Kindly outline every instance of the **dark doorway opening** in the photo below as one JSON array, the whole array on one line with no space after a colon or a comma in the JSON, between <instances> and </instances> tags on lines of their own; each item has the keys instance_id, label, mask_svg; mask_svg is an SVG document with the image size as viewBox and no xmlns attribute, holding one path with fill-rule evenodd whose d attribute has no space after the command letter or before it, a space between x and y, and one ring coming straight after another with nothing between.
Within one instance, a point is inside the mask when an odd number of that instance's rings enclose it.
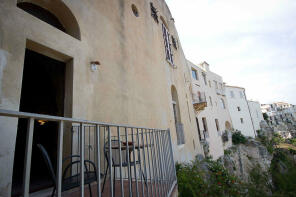
<instances>
[{"instance_id":1,"label":"dark doorway opening","mask_svg":"<svg viewBox=\"0 0 296 197\"><path fill-rule=\"evenodd\" d=\"M65 83L65 74L66 64L64 63L27 49L25 55L20 106L20 111L27 112L59 116L64 116ZM57 144L58 124L55 122L45 122L41 120L35 120L34 127L34 131L32 151L30 190L32 192L47 188L53 186L49 174L41 155L36 145L41 144L45 147L48 152L54 166L56 169L57 153ZM22 189L25 149L27 128L27 120L23 119L19 119L18 126L15 152L13 173L12 196L20 196Z\"/></svg>"}]
</instances>

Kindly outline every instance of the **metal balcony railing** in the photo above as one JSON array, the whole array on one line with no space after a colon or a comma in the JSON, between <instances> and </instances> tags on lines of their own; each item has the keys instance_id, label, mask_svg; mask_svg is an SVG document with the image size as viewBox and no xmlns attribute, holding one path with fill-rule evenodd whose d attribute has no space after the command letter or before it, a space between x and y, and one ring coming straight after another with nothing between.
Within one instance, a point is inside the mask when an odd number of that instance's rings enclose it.
<instances>
[{"instance_id":1,"label":"metal balcony railing","mask_svg":"<svg viewBox=\"0 0 296 197\"><path fill-rule=\"evenodd\" d=\"M194 108L197 112L203 110L204 110L205 107L207 107L207 102L205 93L203 92L204 93L197 94L193 94L193 104Z\"/></svg>"},{"instance_id":2,"label":"metal balcony railing","mask_svg":"<svg viewBox=\"0 0 296 197\"><path fill-rule=\"evenodd\" d=\"M25 154L22 196L29 197L30 178L33 139L34 129L34 122L38 120L54 122L58 123L57 167L55 177L56 196L61 197L64 192L64 179L78 173L77 179L79 190L72 189L73 191L69 196L73 195L78 196L77 191L81 197L87 196L89 193L85 191L85 185L89 175L88 171L96 171L95 182L88 187L94 187L96 196L100 197L109 196L171 196L173 190L177 183L175 167L173 156L170 130L164 130L151 128L133 127L134 126L112 124L69 118L5 110L0 109L0 117L13 118L22 118L28 120ZM71 170L66 173L62 171L66 168L62 157L69 153L65 149L70 150L70 154L66 158L71 158L71 163L78 163L78 166L71 166ZM71 134L71 143L65 143L64 135L69 131ZM66 130L68 124L72 125L72 129ZM42 160L39 164L42 165Z\"/></svg>"}]
</instances>

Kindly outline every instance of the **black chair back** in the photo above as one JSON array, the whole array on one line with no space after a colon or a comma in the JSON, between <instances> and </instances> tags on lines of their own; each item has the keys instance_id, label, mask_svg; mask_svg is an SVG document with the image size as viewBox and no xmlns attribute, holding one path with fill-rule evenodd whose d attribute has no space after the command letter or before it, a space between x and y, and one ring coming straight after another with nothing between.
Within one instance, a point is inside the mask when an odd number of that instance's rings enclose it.
<instances>
[{"instance_id":1,"label":"black chair back","mask_svg":"<svg viewBox=\"0 0 296 197\"><path fill-rule=\"evenodd\" d=\"M50 176L55 186L56 184L56 178L53 167L52 163L48 154L46 150L41 144L37 144L37 146L41 152L42 154L43 159L46 164L48 170L50 174Z\"/></svg>"}]
</instances>

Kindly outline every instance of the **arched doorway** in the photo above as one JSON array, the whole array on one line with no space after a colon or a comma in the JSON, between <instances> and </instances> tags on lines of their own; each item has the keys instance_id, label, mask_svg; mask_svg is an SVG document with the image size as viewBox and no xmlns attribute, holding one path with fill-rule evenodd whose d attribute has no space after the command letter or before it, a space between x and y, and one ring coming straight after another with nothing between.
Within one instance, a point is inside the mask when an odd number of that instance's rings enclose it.
<instances>
[{"instance_id":1,"label":"arched doorway","mask_svg":"<svg viewBox=\"0 0 296 197\"><path fill-rule=\"evenodd\" d=\"M69 8L60 0L51 1L31 0L18 0L17 7L32 15L62 31L79 40L81 40L81 35L79 26L77 21L75 17Z\"/></svg>"}]
</instances>

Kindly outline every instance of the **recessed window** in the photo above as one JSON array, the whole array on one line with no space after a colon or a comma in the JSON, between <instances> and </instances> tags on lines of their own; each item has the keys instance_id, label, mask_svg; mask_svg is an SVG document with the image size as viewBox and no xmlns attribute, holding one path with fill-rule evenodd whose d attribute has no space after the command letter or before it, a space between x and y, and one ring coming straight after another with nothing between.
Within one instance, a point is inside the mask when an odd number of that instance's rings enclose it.
<instances>
[{"instance_id":1,"label":"recessed window","mask_svg":"<svg viewBox=\"0 0 296 197\"><path fill-rule=\"evenodd\" d=\"M193 79L198 80L198 78L197 71L194 69L192 69L192 75Z\"/></svg>"},{"instance_id":2,"label":"recessed window","mask_svg":"<svg viewBox=\"0 0 296 197\"><path fill-rule=\"evenodd\" d=\"M244 122L243 118L240 118L241 123L243 124Z\"/></svg>"},{"instance_id":3,"label":"recessed window","mask_svg":"<svg viewBox=\"0 0 296 197\"><path fill-rule=\"evenodd\" d=\"M170 40L170 36L167 28L163 22L162 24L163 35L165 46L166 60L171 64L173 65L174 64L173 60L173 56L171 48Z\"/></svg>"},{"instance_id":4,"label":"recessed window","mask_svg":"<svg viewBox=\"0 0 296 197\"><path fill-rule=\"evenodd\" d=\"M152 2L150 2L151 14L151 15L155 21L155 22L159 23L157 12L157 11Z\"/></svg>"},{"instance_id":5,"label":"recessed window","mask_svg":"<svg viewBox=\"0 0 296 197\"><path fill-rule=\"evenodd\" d=\"M221 108L225 109L226 108L224 100L221 98L220 100Z\"/></svg>"},{"instance_id":6,"label":"recessed window","mask_svg":"<svg viewBox=\"0 0 296 197\"><path fill-rule=\"evenodd\" d=\"M214 81L215 87L215 89L218 89L218 85L217 81Z\"/></svg>"},{"instance_id":7,"label":"recessed window","mask_svg":"<svg viewBox=\"0 0 296 197\"><path fill-rule=\"evenodd\" d=\"M138 9L137 8L133 3L131 7L133 12L136 17L140 16L139 15Z\"/></svg>"},{"instance_id":8,"label":"recessed window","mask_svg":"<svg viewBox=\"0 0 296 197\"><path fill-rule=\"evenodd\" d=\"M220 131L219 122L218 118L217 120L216 118L215 121L217 131Z\"/></svg>"},{"instance_id":9,"label":"recessed window","mask_svg":"<svg viewBox=\"0 0 296 197\"><path fill-rule=\"evenodd\" d=\"M178 43L176 38L173 36L171 36L173 46L177 51L178 47L178 44L176 43Z\"/></svg>"},{"instance_id":10,"label":"recessed window","mask_svg":"<svg viewBox=\"0 0 296 197\"><path fill-rule=\"evenodd\" d=\"M213 106L211 95L209 98L211 106Z\"/></svg>"},{"instance_id":11,"label":"recessed window","mask_svg":"<svg viewBox=\"0 0 296 197\"><path fill-rule=\"evenodd\" d=\"M241 109L238 105L237 110L240 111L241 111Z\"/></svg>"}]
</instances>

